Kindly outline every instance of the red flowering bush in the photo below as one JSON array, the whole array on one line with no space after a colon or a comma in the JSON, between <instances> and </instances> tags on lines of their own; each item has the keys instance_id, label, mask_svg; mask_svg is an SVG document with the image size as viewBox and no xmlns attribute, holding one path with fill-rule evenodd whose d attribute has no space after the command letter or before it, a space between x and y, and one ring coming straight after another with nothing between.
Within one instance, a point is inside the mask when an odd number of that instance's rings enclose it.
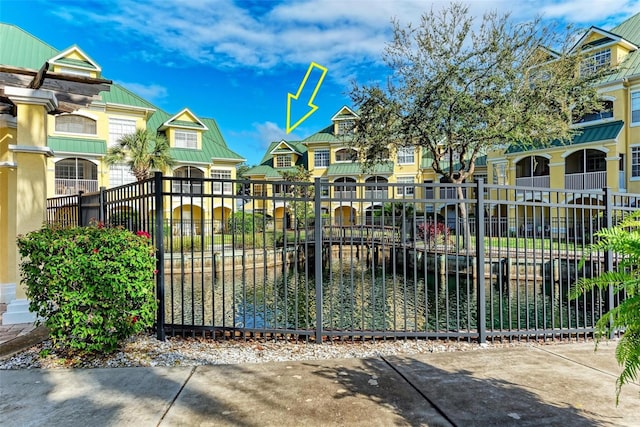
<instances>
[{"instance_id":1,"label":"red flowering bush","mask_svg":"<svg viewBox=\"0 0 640 427\"><path fill-rule=\"evenodd\" d=\"M446 244L449 242L450 234L450 229L443 223L430 221L420 224L417 228L418 238L424 241L428 246L432 246Z\"/></svg>"},{"instance_id":2,"label":"red flowering bush","mask_svg":"<svg viewBox=\"0 0 640 427\"><path fill-rule=\"evenodd\" d=\"M48 328L54 345L58 348L86 353L115 351L120 341L154 324L156 308L155 289L155 252L148 233L143 231L136 234L121 228L97 226L71 228L67 229L46 227L18 238L18 247L23 259L21 266L23 281L27 288L27 295L30 300L30 310L38 314Z\"/></svg>"}]
</instances>

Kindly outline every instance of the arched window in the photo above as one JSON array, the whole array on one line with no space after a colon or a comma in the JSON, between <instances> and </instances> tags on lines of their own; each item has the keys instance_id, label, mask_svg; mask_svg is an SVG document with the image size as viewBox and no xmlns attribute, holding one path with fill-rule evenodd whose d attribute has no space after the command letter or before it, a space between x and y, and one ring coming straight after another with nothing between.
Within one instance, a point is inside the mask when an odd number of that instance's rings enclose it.
<instances>
[{"instance_id":1,"label":"arched window","mask_svg":"<svg viewBox=\"0 0 640 427\"><path fill-rule=\"evenodd\" d=\"M202 181L188 180L175 180L173 183L173 193L202 194ZM176 169L173 173L174 177L189 178L196 178L200 179L204 178L204 173L198 168L191 166L186 166Z\"/></svg>"},{"instance_id":2,"label":"arched window","mask_svg":"<svg viewBox=\"0 0 640 427\"><path fill-rule=\"evenodd\" d=\"M55 190L56 194L76 194L80 191L87 192L93 192L98 191L97 166L93 163L87 160L79 158L70 158L58 161L55 165Z\"/></svg>"},{"instance_id":3,"label":"arched window","mask_svg":"<svg viewBox=\"0 0 640 427\"><path fill-rule=\"evenodd\" d=\"M379 199L388 197L387 191L388 185L388 180L386 177L378 176L372 176L365 180L366 185L365 188L365 198L370 199ZM374 185L378 183L382 185Z\"/></svg>"},{"instance_id":4,"label":"arched window","mask_svg":"<svg viewBox=\"0 0 640 427\"><path fill-rule=\"evenodd\" d=\"M90 118L84 116L68 114L70 115L61 115L56 117L55 122L55 131L58 132L93 135L96 135L96 121Z\"/></svg>"},{"instance_id":5,"label":"arched window","mask_svg":"<svg viewBox=\"0 0 640 427\"><path fill-rule=\"evenodd\" d=\"M336 162L351 162L357 160L357 153L356 151L352 149L344 148L344 149L337 150L335 154Z\"/></svg>"},{"instance_id":6,"label":"arched window","mask_svg":"<svg viewBox=\"0 0 640 427\"><path fill-rule=\"evenodd\" d=\"M344 177L342 178L338 178L334 180L334 197L339 198L346 198L350 199L355 198L356 194L356 179L349 177Z\"/></svg>"}]
</instances>

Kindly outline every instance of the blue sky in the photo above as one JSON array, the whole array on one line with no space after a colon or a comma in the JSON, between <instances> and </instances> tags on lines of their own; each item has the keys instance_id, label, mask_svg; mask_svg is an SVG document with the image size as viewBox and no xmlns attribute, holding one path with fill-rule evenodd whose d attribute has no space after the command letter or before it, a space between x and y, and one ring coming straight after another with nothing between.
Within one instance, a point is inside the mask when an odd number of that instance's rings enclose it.
<instances>
[{"instance_id":1,"label":"blue sky","mask_svg":"<svg viewBox=\"0 0 640 427\"><path fill-rule=\"evenodd\" d=\"M351 105L348 93L352 80L362 83L383 78L385 70L381 62L381 54L390 36L390 19L395 16L402 24L416 21L423 12L448 5L448 1L404 0L302 0L295 1L171 0L119 0L85 1L0 0L0 21L17 25L59 50L76 44L102 67L104 77L119 83L170 113L176 113L187 107L197 115L216 119L224 137L231 149L245 157L250 165L257 164L269 142L282 139L297 140L307 137L328 125L332 116L344 105ZM532 20L538 14L547 19L586 28L592 25L608 29L640 10L640 0L546 0L528 1L476 0L469 3L471 12L479 17L488 10L510 11L516 21ZM327 67L328 71L315 99L318 110L288 135L285 131L287 94L296 92L311 62Z\"/></svg>"}]
</instances>

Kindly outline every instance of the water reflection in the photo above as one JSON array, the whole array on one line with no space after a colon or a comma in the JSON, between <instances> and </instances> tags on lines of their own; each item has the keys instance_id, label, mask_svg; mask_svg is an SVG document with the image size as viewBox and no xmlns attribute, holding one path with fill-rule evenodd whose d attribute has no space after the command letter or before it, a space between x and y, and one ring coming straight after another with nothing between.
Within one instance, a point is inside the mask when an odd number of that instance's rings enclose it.
<instances>
[{"instance_id":1,"label":"water reflection","mask_svg":"<svg viewBox=\"0 0 640 427\"><path fill-rule=\"evenodd\" d=\"M322 281L322 328L329 332L356 332L368 331L381 333L416 334L447 333L473 333L477 326L477 311L476 286L468 275L448 275L444 281L434 274L396 269L389 265L372 266L364 262L345 263L337 261L323 270ZM224 274L204 273L174 274L166 278L166 323L220 328L280 331L287 329L302 331L314 331L317 319L316 282L313 273L303 266L290 265L253 270L243 270ZM507 284L497 279L486 281L486 326L489 331L550 330L559 329L592 327L596 320L592 313L602 313L602 294L588 295L577 301L568 301L568 285L511 280Z\"/></svg>"}]
</instances>

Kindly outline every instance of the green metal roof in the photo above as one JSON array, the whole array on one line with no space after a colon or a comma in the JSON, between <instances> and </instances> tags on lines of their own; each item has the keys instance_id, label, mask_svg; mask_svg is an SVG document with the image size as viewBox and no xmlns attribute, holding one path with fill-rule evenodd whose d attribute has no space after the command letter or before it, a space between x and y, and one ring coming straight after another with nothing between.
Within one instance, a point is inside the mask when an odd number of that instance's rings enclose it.
<instances>
[{"instance_id":1,"label":"green metal roof","mask_svg":"<svg viewBox=\"0 0 640 427\"><path fill-rule=\"evenodd\" d=\"M59 53L59 51L18 27L10 24L0 23L0 64L39 70L45 62ZM5 3L4 7L9 7Z\"/></svg>"},{"instance_id":2,"label":"green metal roof","mask_svg":"<svg viewBox=\"0 0 640 427\"><path fill-rule=\"evenodd\" d=\"M63 52L52 47L18 27L13 25L0 23L0 64L8 65L36 70L40 69L44 63ZM179 162L211 163L213 159L228 159L232 161L242 162L244 158L228 148L214 119L199 118L209 130L203 132L203 150L172 149L172 154ZM147 109L155 111L147 121L147 129L156 130L165 122L170 119L170 115L153 104L118 84L112 84L110 90L99 94L103 102ZM54 151L74 153L105 154L106 150L106 142L100 143L95 140L72 138L48 137L49 145ZM86 61L68 58L60 58L57 62L75 65L93 69L93 65ZM199 124L185 121L175 121L171 124L203 129Z\"/></svg>"},{"instance_id":3,"label":"green metal roof","mask_svg":"<svg viewBox=\"0 0 640 427\"><path fill-rule=\"evenodd\" d=\"M154 105L120 85L113 83L111 87L110 91L100 93L101 99L106 103L125 105L144 108L157 110L158 108Z\"/></svg>"},{"instance_id":4,"label":"green metal roof","mask_svg":"<svg viewBox=\"0 0 640 427\"><path fill-rule=\"evenodd\" d=\"M303 142L307 143L312 142L310 143L317 142L343 142L344 140L337 137L334 133L334 126L330 125L324 129L304 139Z\"/></svg>"},{"instance_id":5,"label":"green metal roof","mask_svg":"<svg viewBox=\"0 0 640 427\"><path fill-rule=\"evenodd\" d=\"M327 176L337 176L367 174L384 174L382 175L392 174L394 169L393 163L389 161L373 165L370 169L366 169L361 163L356 162L334 163L327 168Z\"/></svg>"},{"instance_id":6,"label":"green metal roof","mask_svg":"<svg viewBox=\"0 0 640 427\"><path fill-rule=\"evenodd\" d=\"M624 125L622 120L589 126L582 128L580 133L576 133L570 142L564 143L558 140L551 141L548 145L534 144L531 146L526 146L515 144L509 146L505 153L507 154L531 150L536 150L567 145L581 144L594 142L612 140L617 138Z\"/></svg>"},{"instance_id":7,"label":"green metal roof","mask_svg":"<svg viewBox=\"0 0 640 427\"><path fill-rule=\"evenodd\" d=\"M107 145L105 140L95 139L72 138L62 137L47 137L47 146L52 149L54 153L58 152L82 154L101 155L106 154L106 149Z\"/></svg>"},{"instance_id":8,"label":"green metal roof","mask_svg":"<svg viewBox=\"0 0 640 427\"><path fill-rule=\"evenodd\" d=\"M300 165L306 168L307 166L307 147L302 143L298 141L284 141L301 155L295 165ZM273 155L272 153L277 146L283 142L282 140L278 141L271 142L269 146L266 150L264 155L260 163L262 165L266 165L273 166ZM289 153L287 150L287 152L283 151L282 153Z\"/></svg>"},{"instance_id":9,"label":"green metal roof","mask_svg":"<svg viewBox=\"0 0 640 427\"><path fill-rule=\"evenodd\" d=\"M268 179L276 179L283 178L279 171L285 171L296 172L296 168L288 168L276 169L268 165L260 165L251 168L244 173L244 175L249 177L258 176L263 176Z\"/></svg>"},{"instance_id":10,"label":"green metal roof","mask_svg":"<svg viewBox=\"0 0 640 427\"><path fill-rule=\"evenodd\" d=\"M609 32L616 35L620 36L625 39L636 45L640 45L640 13L637 14L624 21L615 27L612 28Z\"/></svg>"}]
</instances>

